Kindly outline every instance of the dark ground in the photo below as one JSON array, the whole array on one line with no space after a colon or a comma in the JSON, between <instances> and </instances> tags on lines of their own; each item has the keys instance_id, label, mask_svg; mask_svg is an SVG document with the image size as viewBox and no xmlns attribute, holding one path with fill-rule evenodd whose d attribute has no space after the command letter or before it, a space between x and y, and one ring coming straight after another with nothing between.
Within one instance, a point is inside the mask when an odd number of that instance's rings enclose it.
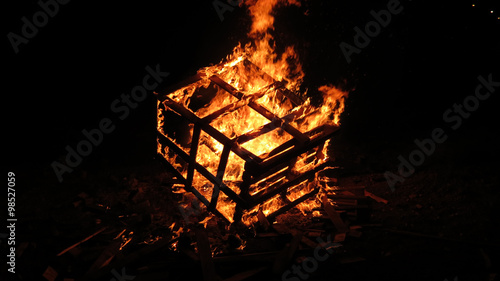
<instances>
[{"instance_id":1,"label":"dark ground","mask_svg":"<svg viewBox=\"0 0 500 281\"><path fill-rule=\"evenodd\" d=\"M455 280L492 280L499 271L499 146L497 114L499 88L454 131L442 117L445 111L474 93L480 75L486 77L491 73L494 81L500 81L499 7L492 2L479 1L473 9L470 3L401 1L404 10L348 64L339 48L340 41L352 44L355 25L361 28L372 19L369 11L383 9L388 1L309 1L300 7L284 8L276 17L276 37L284 44L294 44L303 62L306 75L305 86L310 88L327 83L342 84L350 93L342 123L342 130L332 145L333 152L344 171L340 184L365 184L368 190L388 200L389 204L374 203L371 222L382 226L364 229L362 238L349 239L345 246L346 252L366 261L342 264L333 258L321 264L309 280ZM201 3L185 2L159 5L153 1L113 4L69 2L15 55L7 38L4 102L5 121L4 170L16 173L16 243L30 242L17 266L24 280L37 280L48 265L66 269L54 255L97 229L96 218L104 219L103 225L121 225L115 214L104 215L98 210L70 208L82 192L88 194L92 200L125 212L143 215L151 213L161 216L147 226L160 233L172 222L176 207L165 203L172 199L164 184L167 179L161 164L155 159L155 101L152 94L122 122L110 109L112 101L142 82L146 66L160 64L162 70L170 73L160 88L174 83L193 74L198 68L217 62L231 51L238 41L244 41L250 19L242 7L226 13L222 23L208 0ZM66 144L73 147L83 139L82 130L97 128L100 119L110 117L116 126L115 131L104 136L103 142L59 183L50 165L54 161L64 161ZM415 171L391 192L383 175L386 171L397 172L399 154L406 158L416 147L413 140L429 138L434 128L442 128L448 137ZM6 10L6 32L20 33L22 16L31 17L39 8L36 1L18 1ZM190 267L187 257L171 253L166 259L178 259L174 267L168 267L166 280L198 280L201 271ZM271 280L274 276L265 271L251 280ZM138 190L140 200L131 202L128 198L132 190ZM142 264L152 266L159 257L151 255ZM133 205L146 197L152 206ZM2 264L2 276L13 277ZM97 240L87 247L102 247ZM6 251L6 243L2 240L2 251ZM108 280L114 276L109 274L101 280Z\"/></svg>"}]
</instances>

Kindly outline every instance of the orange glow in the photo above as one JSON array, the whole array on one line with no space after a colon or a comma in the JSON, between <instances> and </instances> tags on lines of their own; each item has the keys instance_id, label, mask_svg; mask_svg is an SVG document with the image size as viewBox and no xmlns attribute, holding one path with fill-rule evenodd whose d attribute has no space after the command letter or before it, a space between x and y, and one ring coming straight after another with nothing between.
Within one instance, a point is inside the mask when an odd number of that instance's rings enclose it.
<instances>
[{"instance_id":1,"label":"orange glow","mask_svg":"<svg viewBox=\"0 0 500 281\"><path fill-rule=\"evenodd\" d=\"M287 46L280 55L275 50L274 39L270 32L273 28L274 21L273 10L278 5L301 5L297 0L246 0L243 4L247 6L253 21L248 36L253 41L243 46L239 43L230 55L218 64L200 69L198 73L201 79L168 95L169 98L182 105L200 118L205 118L225 107L234 107L210 119L209 125L231 139L257 131L274 121L253 109L249 103L258 104L303 134L321 126L340 126L340 116L344 110L344 101L349 94L331 85L324 85L314 89L322 94L323 102L320 106L313 106L306 93L299 90L305 76L298 55L293 46ZM311 170L328 161L327 150L329 141L324 146L299 156L292 166L281 169L272 180L267 178L252 185L249 192L253 195L263 191L271 185L280 185L287 182L290 174L300 174ZM263 159L275 149L294 137L282 128L280 123L266 132L239 144L243 148ZM224 145L202 130L200 136L195 161L216 177ZM239 195L246 161L230 151L222 182ZM243 220L247 225L255 221L255 214L260 208L265 215L271 214L287 203L276 196L243 214ZM194 171L192 186L210 201L214 184L199 172ZM232 223L236 203L221 191L218 198L217 210ZM305 181L288 189L287 194L288 200L293 201L315 189L317 183ZM163 130L165 123L165 111L158 109L158 130L188 154L191 139L182 141L173 136L168 136ZM158 145L158 150L184 177L187 173L185 164L165 146ZM233 87L242 98L237 98L210 79L214 75ZM296 206L302 211L312 211L318 204L305 202ZM193 124L189 124L189 136L193 137ZM293 100L287 97L291 94L295 96ZM286 96L282 91L288 91Z\"/></svg>"}]
</instances>

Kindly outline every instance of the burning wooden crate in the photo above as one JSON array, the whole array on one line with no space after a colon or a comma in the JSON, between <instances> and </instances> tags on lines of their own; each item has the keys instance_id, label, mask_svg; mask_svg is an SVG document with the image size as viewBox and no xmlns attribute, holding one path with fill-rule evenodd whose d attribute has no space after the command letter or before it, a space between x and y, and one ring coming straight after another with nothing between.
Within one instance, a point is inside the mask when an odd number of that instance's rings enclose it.
<instances>
[{"instance_id":1,"label":"burning wooden crate","mask_svg":"<svg viewBox=\"0 0 500 281\"><path fill-rule=\"evenodd\" d=\"M243 57L237 57L223 64L202 69L194 76L167 92L158 94L158 152L168 164L187 192L191 192L206 206L207 210L223 217L230 222L241 221L248 224L255 220L258 212L271 220L318 193L320 185L315 182L316 173L332 164L327 155L328 143L338 129L338 116L343 110L343 93L335 88L324 89L323 105L313 106L291 90L290 84L276 80Z\"/></svg>"}]
</instances>

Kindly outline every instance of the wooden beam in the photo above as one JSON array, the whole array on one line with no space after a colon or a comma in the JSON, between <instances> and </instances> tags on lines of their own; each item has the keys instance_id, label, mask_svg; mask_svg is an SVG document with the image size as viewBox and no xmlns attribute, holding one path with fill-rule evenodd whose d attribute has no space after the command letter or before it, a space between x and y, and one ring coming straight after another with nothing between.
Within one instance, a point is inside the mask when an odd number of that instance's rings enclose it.
<instances>
[{"instance_id":1,"label":"wooden beam","mask_svg":"<svg viewBox=\"0 0 500 281\"><path fill-rule=\"evenodd\" d=\"M340 215L330 203L327 196L323 195L322 199L323 207L328 216L333 223L337 231L334 242L341 242L345 240L345 236L348 231L348 228L343 221L340 216Z\"/></svg>"},{"instance_id":2,"label":"wooden beam","mask_svg":"<svg viewBox=\"0 0 500 281\"><path fill-rule=\"evenodd\" d=\"M308 199L313 196L317 194L319 190L319 188L315 188L314 190L306 194L292 202L286 205L269 215L267 217L270 221L274 221L277 216L282 214L286 212L292 208Z\"/></svg>"},{"instance_id":3,"label":"wooden beam","mask_svg":"<svg viewBox=\"0 0 500 281\"><path fill-rule=\"evenodd\" d=\"M205 229L201 227L196 227L195 232L197 243L197 247L203 273L204 281L216 281L218 280L215 269L213 260L212 259L212 254L209 241L208 236Z\"/></svg>"},{"instance_id":4,"label":"wooden beam","mask_svg":"<svg viewBox=\"0 0 500 281\"><path fill-rule=\"evenodd\" d=\"M309 179L313 177L315 173L323 169L328 166L329 166L333 163L327 162L318 166L313 169L298 176L294 178L290 178L288 182L280 186L273 190L265 190L256 194L251 198L256 202L262 202L267 200L271 198L282 191L288 188L298 184L305 180Z\"/></svg>"},{"instance_id":5,"label":"wooden beam","mask_svg":"<svg viewBox=\"0 0 500 281\"><path fill-rule=\"evenodd\" d=\"M293 237L291 242L283 248L283 249L277 256L275 261L273 265L273 273L277 274L281 274L285 271L289 264L292 259L295 252L297 250L300 243L301 242L303 233L299 231L292 231L292 233Z\"/></svg>"},{"instance_id":6,"label":"wooden beam","mask_svg":"<svg viewBox=\"0 0 500 281\"><path fill-rule=\"evenodd\" d=\"M364 194L369 197L380 203L388 204L388 200L387 200L372 193L365 190L364 189Z\"/></svg>"},{"instance_id":7,"label":"wooden beam","mask_svg":"<svg viewBox=\"0 0 500 281\"><path fill-rule=\"evenodd\" d=\"M282 127L286 132L290 134L295 138L301 143L305 143L305 142L309 141L309 138L298 130L289 124L284 122L277 116L268 110L264 107L252 100L250 100L248 104L250 107L269 120L269 121L273 121L277 119L280 119L282 123ZM231 94L239 99L243 99L243 94L233 87L218 77L214 75L209 78L209 79Z\"/></svg>"},{"instance_id":8,"label":"wooden beam","mask_svg":"<svg viewBox=\"0 0 500 281\"><path fill-rule=\"evenodd\" d=\"M76 243L70 246L59 253L58 252L57 256L60 256L72 249L89 240L94 237L108 228L107 226L100 229L92 234L88 236Z\"/></svg>"},{"instance_id":9,"label":"wooden beam","mask_svg":"<svg viewBox=\"0 0 500 281\"><path fill-rule=\"evenodd\" d=\"M235 103L232 103L221 108L206 116L202 118L203 121L208 124L219 117L222 114L228 112L234 111L248 104L247 103L247 102L243 100L240 100Z\"/></svg>"},{"instance_id":10,"label":"wooden beam","mask_svg":"<svg viewBox=\"0 0 500 281\"><path fill-rule=\"evenodd\" d=\"M186 178L188 186L192 186L193 179L194 175L194 171L196 167L196 157L198 148L199 140L201 132L201 128L196 124L194 125L193 132L189 156L188 165L187 177Z\"/></svg>"},{"instance_id":11,"label":"wooden beam","mask_svg":"<svg viewBox=\"0 0 500 281\"><path fill-rule=\"evenodd\" d=\"M188 86L201 80L203 76L206 76L202 73L198 73L180 82L161 90L161 93L154 92L154 93L159 101L163 101L168 95L180 89Z\"/></svg>"}]
</instances>

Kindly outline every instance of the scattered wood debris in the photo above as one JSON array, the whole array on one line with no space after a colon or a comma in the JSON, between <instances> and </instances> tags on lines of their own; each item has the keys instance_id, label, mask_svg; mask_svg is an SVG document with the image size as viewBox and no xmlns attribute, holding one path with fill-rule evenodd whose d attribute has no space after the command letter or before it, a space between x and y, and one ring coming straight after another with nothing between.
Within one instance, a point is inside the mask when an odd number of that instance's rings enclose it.
<instances>
[{"instance_id":1,"label":"scattered wood debris","mask_svg":"<svg viewBox=\"0 0 500 281\"><path fill-rule=\"evenodd\" d=\"M363 228L358 222L363 219L362 212L370 209L370 200L387 204L387 200L381 198L366 190L364 186L337 187L321 194L322 207L307 215L294 208L272 220L259 211L255 227L231 226L216 216L206 216L201 211L191 216L188 223L178 208L164 202L174 202L182 200L182 193L165 191L165 186L161 190L169 196L164 198L158 190L149 189L144 182L128 179L131 188L109 196L109 200L83 192L78 193L66 208L71 208L80 214L81 219L94 223L73 233L60 229L56 231L66 238L59 244L62 249L54 255L41 275L47 280L109 280L114 277L112 272L119 272L124 268L128 274L137 276L139 280L170 278L174 281L179 268L185 268L193 279L212 281L238 281L263 274L273 274L277 277L296 262L314 254L318 248L337 249L350 239L360 239ZM364 260L360 257L345 257L340 255L335 257L340 263ZM23 251L30 251L32 243L26 242L19 249ZM176 181L166 182L167 186L176 185Z\"/></svg>"}]
</instances>

